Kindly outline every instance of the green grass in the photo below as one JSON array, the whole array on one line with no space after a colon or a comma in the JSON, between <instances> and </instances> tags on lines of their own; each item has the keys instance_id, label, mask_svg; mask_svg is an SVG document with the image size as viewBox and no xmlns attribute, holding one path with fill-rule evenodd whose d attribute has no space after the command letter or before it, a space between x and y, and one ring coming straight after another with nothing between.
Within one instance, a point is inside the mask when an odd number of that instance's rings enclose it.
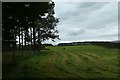
<instances>
[{"instance_id":1,"label":"green grass","mask_svg":"<svg viewBox=\"0 0 120 80\"><path fill-rule=\"evenodd\" d=\"M5 66L4 68L3 66L3 78L29 78L27 77L32 78L118 78L118 49L111 49L99 46L89 45L85 45L81 46L63 46L49 47L45 47L51 49L49 50L42 50L38 53L36 55L31 51L24 51L24 54L21 54L21 52L16 52L16 64L12 66L7 66L10 65L12 62L11 55L7 55L3 54L3 62ZM64 47L65 49L65 50L63 49ZM5 64L6 62L7 64ZM8 63L7 62L8 60Z\"/></svg>"}]
</instances>

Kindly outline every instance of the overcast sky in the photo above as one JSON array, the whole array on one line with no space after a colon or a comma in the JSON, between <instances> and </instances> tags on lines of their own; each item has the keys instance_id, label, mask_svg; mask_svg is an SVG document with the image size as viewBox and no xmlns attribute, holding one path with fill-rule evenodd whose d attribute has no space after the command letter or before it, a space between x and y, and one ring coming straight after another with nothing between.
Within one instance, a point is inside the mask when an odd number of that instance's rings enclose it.
<instances>
[{"instance_id":1,"label":"overcast sky","mask_svg":"<svg viewBox=\"0 0 120 80\"><path fill-rule=\"evenodd\" d=\"M82 41L94 41L98 40L100 41L107 40L111 41L112 40L117 40L118 38L118 7L117 3L103 2L56 2L55 5L55 13L56 17L60 18L60 21L57 27L57 28L59 31L59 35L61 39L62 40L54 40L57 42L52 42L51 40L44 42L47 43L51 43L55 45L59 43L65 42Z\"/></svg>"}]
</instances>

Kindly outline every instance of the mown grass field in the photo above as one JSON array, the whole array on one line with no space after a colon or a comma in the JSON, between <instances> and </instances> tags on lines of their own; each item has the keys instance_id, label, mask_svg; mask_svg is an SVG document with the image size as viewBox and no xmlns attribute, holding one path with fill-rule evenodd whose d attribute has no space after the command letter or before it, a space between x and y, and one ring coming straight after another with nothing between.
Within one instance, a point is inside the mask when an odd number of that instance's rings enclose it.
<instances>
[{"instance_id":1,"label":"mown grass field","mask_svg":"<svg viewBox=\"0 0 120 80\"><path fill-rule=\"evenodd\" d=\"M19 53L21 52L16 52L16 64L13 66L9 64L7 66L3 67L3 78L42 78L118 78L118 49L114 49L106 48L101 46L89 45L85 45L81 46L63 46L45 47L49 49L50 50L41 50L40 53L34 54L30 51L24 51L24 54ZM11 62L11 55L7 55L3 54L3 64Z\"/></svg>"}]
</instances>

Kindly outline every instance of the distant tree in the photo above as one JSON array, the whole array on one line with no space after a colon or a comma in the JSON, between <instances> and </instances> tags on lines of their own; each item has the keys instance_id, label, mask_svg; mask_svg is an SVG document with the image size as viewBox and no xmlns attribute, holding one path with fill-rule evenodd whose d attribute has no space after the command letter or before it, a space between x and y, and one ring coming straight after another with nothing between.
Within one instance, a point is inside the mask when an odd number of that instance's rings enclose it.
<instances>
[{"instance_id":1,"label":"distant tree","mask_svg":"<svg viewBox=\"0 0 120 80\"><path fill-rule=\"evenodd\" d=\"M51 44L42 44L45 46L54 46Z\"/></svg>"}]
</instances>

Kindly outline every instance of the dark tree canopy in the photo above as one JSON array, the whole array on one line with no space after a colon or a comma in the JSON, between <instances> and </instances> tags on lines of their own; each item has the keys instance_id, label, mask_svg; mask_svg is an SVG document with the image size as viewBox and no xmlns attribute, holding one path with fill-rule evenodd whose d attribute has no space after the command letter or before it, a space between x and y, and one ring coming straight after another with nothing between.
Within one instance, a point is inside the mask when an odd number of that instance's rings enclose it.
<instances>
[{"instance_id":1,"label":"dark tree canopy","mask_svg":"<svg viewBox=\"0 0 120 80\"><path fill-rule=\"evenodd\" d=\"M32 35L31 41L34 41L34 45L36 42L40 42L51 38L53 41L56 38L60 39L59 38L58 34L57 36L58 30L56 30L57 23L59 22L59 19L54 17L54 6L55 6L54 2L3 2L2 5L2 32L3 40L12 40L17 39L15 38L19 35L20 38L20 35L24 35L25 37L25 41L29 41L30 39L30 33L29 29L31 28L32 32L31 31Z\"/></svg>"},{"instance_id":2,"label":"dark tree canopy","mask_svg":"<svg viewBox=\"0 0 120 80\"><path fill-rule=\"evenodd\" d=\"M19 38L19 50L23 49L21 50L23 51L24 46L31 45L31 49L34 49L34 52L37 48L39 51L40 46L42 45L41 42L46 40L51 39L53 42L55 38L59 39L58 30L57 31L56 27L59 21L59 18L57 18L53 15L55 14L54 10L54 6L55 6L54 2L50 1L51 2L3 2L2 5L2 39L5 40L9 40L7 41L13 40L11 41L16 41L17 38Z\"/></svg>"}]
</instances>

